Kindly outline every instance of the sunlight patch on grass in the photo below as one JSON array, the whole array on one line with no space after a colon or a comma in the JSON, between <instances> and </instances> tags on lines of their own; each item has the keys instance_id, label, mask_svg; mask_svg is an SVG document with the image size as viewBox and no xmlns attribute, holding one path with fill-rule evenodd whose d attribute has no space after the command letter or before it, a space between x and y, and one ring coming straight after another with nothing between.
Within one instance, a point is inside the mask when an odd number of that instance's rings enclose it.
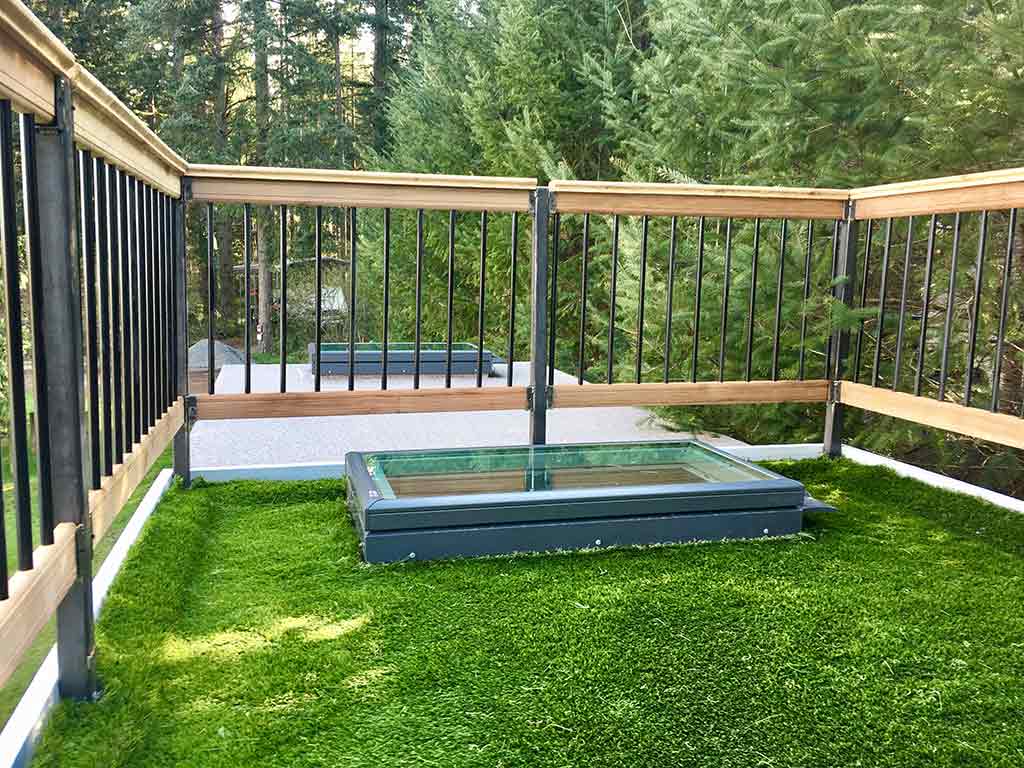
<instances>
[{"instance_id":1,"label":"sunlight patch on grass","mask_svg":"<svg viewBox=\"0 0 1024 768\"><path fill-rule=\"evenodd\" d=\"M226 659L265 649L288 636L295 636L306 642L320 642L334 640L362 629L372 620L372 612L368 612L349 619L334 621L311 615L282 617L262 630L229 630L195 638L188 639L174 635L168 637L164 643L162 654L167 661L174 662L186 661L201 656L210 656Z\"/></svg>"}]
</instances>

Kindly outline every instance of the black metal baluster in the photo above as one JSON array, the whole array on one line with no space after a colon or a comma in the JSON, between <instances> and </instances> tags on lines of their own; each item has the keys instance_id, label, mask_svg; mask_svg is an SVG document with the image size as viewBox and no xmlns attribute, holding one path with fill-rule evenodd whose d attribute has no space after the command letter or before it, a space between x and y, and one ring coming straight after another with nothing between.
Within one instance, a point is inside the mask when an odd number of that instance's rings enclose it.
<instances>
[{"instance_id":1,"label":"black metal baluster","mask_svg":"<svg viewBox=\"0 0 1024 768\"><path fill-rule=\"evenodd\" d=\"M779 364L779 356L782 316L782 306L784 291L784 273L787 238L788 220L784 218L781 223L779 257L777 274L776 299L772 357L771 372L772 381L778 380Z\"/></svg>"},{"instance_id":2,"label":"black metal baluster","mask_svg":"<svg viewBox=\"0 0 1024 768\"><path fill-rule=\"evenodd\" d=\"M384 274L383 297L382 342L382 360L381 389L386 390L388 386L389 325L390 293L390 268L391 246L391 209L384 208L384 239L383 270Z\"/></svg>"},{"instance_id":3,"label":"black metal baluster","mask_svg":"<svg viewBox=\"0 0 1024 768\"><path fill-rule=\"evenodd\" d=\"M26 251L28 259L32 334L33 369L35 381L37 485L39 493L40 543L45 546L53 543L54 512L51 473L51 451L48 400L48 372L45 344L46 335L43 321L45 294L41 232L39 188L35 145L36 127L33 115L21 115L22 172Z\"/></svg>"},{"instance_id":4,"label":"black metal baluster","mask_svg":"<svg viewBox=\"0 0 1024 768\"><path fill-rule=\"evenodd\" d=\"M131 271L131 245L128 197L128 180L126 172L118 171L118 215L120 235L120 263L122 354L124 387L123 400L125 450L132 453L134 440L135 400L132 393L135 374L133 354L133 343L132 292L133 277Z\"/></svg>"},{"instance_id":5,"label":"black metal baluster","mask_svg":"<svg viewBox=\"0 0 1024 768\"><path fill-rule=\"evenodd\" d=\"M78 162L80 191L79 198L81 223L82 259L84 266L84 279L83 292L85 300L86 386L89 432L90 489L99 489L101 484L99 409L98 338L97 328L98 314L96 303L96 261L94 179L94 168L91 153L80 149Z\"/></svg>"},{"instance_id":6,"label":"black metal baluster","mask_svg":"<svg viewBox=\"0 0 1024 768\"><path fill-rule=\"evenodd\" d=\"M554 382L556 337L558 298L558 272L560 244L560 214L556 213L553 217L552 236L552 244L550 253L551 261L551 276L550 309L548 314L549 334L548 365L548 385L552 386Z\"/></svg>"},{"instance_id":7,"label":"black metal baluster","mask_svg":"<svg viewBox=\"0 0 1024 768\"><path fill-rule=\"evenodd\" d=\"M252 341L251 328L252 313L251 300L252 287L251 282L252 232L252 213L251 204L246 203L243 208L243 248L244 270L243 284L245 317L244 322L244 367L244 394L251 394ZM319 383L319 359L317 358L316 372L317 384ZM319 331L319 322L316 329Z\"/></svg>"},{"instance_id":8,"label":"black metal baluster","mask_svg":"<svg viewBox=\"0 0 1024 768\"><path fill-rule=\"evenodd\" d=\"M804 380L805 374L806 339L808 322L807 313L807 304L810 298L811 292L812 259L813 255L814 231L814 220L808 220L807 237L807 243L805 255L801 312L800 339L798 357L798 380Z\"/></svg>"},{"instance_id":9,"label":"black metal baluster","mask_svg":"<svg viewBox=\"0 0 1024 768\"><path fill-rule=\"evenodd\" d=\"M917 367L915 382L914 394L920 396L922 391L927 331L929 317L934 254L938 215L933 214L930 221L928 238L924 284L923 307L920 328L916 363Z\"/></svg>"},{"instance_id":10,"label":"black metal baluster","mask_svg":"<svg viewBox=\"0 0 1024 768\"><path fill-rule=\"evenodd\" d=\"M420 208L417 212L417 234L415 280L415 316L414 365L413 388L420 389L421 364L422 318L422 279L424 252L424 211Z\"/></svg>"},{"instance_id":11,"label":"black metal baluster","mask_svg":"<svg viewBox=\"0 0 1024 768\"><path fill-rule=\"evenodd\" d=\"M322 244L323 210L321 206L317 206L315 210L314 233L314 265L315 269L314 284L315 299L314 306L314 339L313 358L314 392L321 392L321 356L322 334Z\"/></svg>"},{"instance_id":12,"label":"black metal baluster","mask_svg":"<svg viewBox=\"0 0 1024 768\"><path fill-rule=\"evenodd\" d=\"M110 314L110 244L109 231L107 165L102 159L96 158L96 213L99 299L101 390L102 395L101 416L101 428L103 440L102 464L104 476L113 473L113 412L112 369Z\"/></svg>"},{"instance_id":13,"label":"black metal baluster","mask_svg":"<svg viewBox=\"0 0 1024 768\"><path fill-rule=\"evenodd\" d=\"M454 327L454 295L455 273L455 252L456 212L452 209L449 213L448 238L447 304L446 360L445 377L445 387L450 389L452 378L452 351Z\"/></svg>"},{"instance_id":14,"label":"black metal baluster","mask_svg":"<svg viewBox=\"0 0 1024 768\"><path fill-rule=\"evenodd\" d=\"M697 371L700 335L702 285L704 266L705 236L705 216L700 216L698 222L698 241L696 271L695 299L693 329L691 369L691 382L697 382Z\"/></svg>"},{"instance_id":15,"label":"black metal baluster","mask_svg":"<svg viewBox=\"0 0 1024 768\"><path fill-rule=\"evenodd\" d=\"M578 344L578 363L577 367L578 377L578 384L582 385L585 377L585 342L587 319L588 268L590 244L590 214L585 212L584 217L581 280L581 287Z\"/></svg>"},{"instance_id":16,"label":"black metal baluster","mask_svg":"<svg viewBox=\"0 0 1024 768\"><path fill-rule=\"evenodd\" d=\"M144 224L143 201L141 195L141 183L138 179L132 178L132 199L133 205L132 216L135 223L133 230L133 282L132 286L135 323L134 333L135 345L134 349L136 374L133 384L133 395L136 399L135 411L136 415L135 432L135 442L140 443L148 422L148 403L145 396L146 390L145 335L144 280Z\"/></svg>"},{"instance_id":17,"label":"black metal baluster","mask_svg":"<svg viewBox=\"0 0 1024 768\"><path fill-rule=\"evenodd\" d=\"M145 201L146 231L145 251L146 267L146 294L145 303L147 315L147 380L148 384L147 395L149 419L147 429L155 425L159 417L155 395L156 389L156 333L155 329L154 296L155 268L153 254L154 248L155 228L152 189L146 185L143 186Z\"/></svg>"},{"instance_id":18,"label":"black metal baluster","mask_svg":"<svg viewBox=\"0 0 1024 768\"><path fill-rule=\"evenodd\" d=\"M974 375L976 344L983 284L984 259L987 246L989 215L988 211L982 211L977 260L975 270L975 284L971 309L971 318L968 345L967 365L966 369L964 406L970 406L972 397L972 390Z\"/></svg>"},{"instance_id":19,"label":"black metal baluster","mask_svg":"<svg viewBox=\"0 0 1024 768\"><path fill-rule=\"evenodd\" d=\"M120 269L121 261L121 223L119 218L120 204L118 193L118 177L120 172L115 166L110 166L108 172L109 189L108 194L108 203L110 214L110 229L111 251L110 270L111 292L111 332L113 368L114 450L115 464L123 464L124 452L124 398L123 394L124 374L123 366L121 290L123 282Z\"/></svg>"},{"instance_id":20,"label":"black metal baluster","mask_svg":"<svg viewBox=\"0 0 1024 768\"><path fill-rule=\"evenodd\" d=\"M288 206L283 204L279 208L280 289L279 326L279 390L282 394L287 391L287 364L288 338L287 329L288 321L287 304L288 272ZM350 368L353 363L350 351Z\"/></svg>"},{"instance_id":21,"label":"black metal baluster","mask_svg":"<svg viewBox=\"0 0 1024 768\"><path fill-rule=\"evenodd\" d=\"M613 232L612 236L610 301L607 352L607 383L611 384L613 380L614 366L614 348L616 317L616 296L617 290L618 256L620 221L618 214L613 216Z\"/></svg>"},{"instance_id":22,"label":"black metal baluster","mask_svg":"<svg viewBox=\"0 0 1024 768\"><path fill-rule=\"evenodd\" d=\"M1013 255L1015 232L1017 224L1017 208L1012 208L1009 213L1009 219L1006 251L1003 271L999 321L993 366L992 383L992 393L990 409L993 413L998 412L1001 382L1002 360L1007 319L1010 301L1010 288L1012 277Z\"/></svg>"},{"instance_id":23,"label":"black metal baluster","mask_svg":"<svg viewBox=\"0 0 1024 768\"><path fill-rule=\"evenodd\" d=\"M677 246L678 246L677 217L673 215L670 222L670 244L666 294L666 319L664 353L663 382L668 384L670 377L670 366L674 285L674 279L676 268Z\"/></svg>"},{"instance_id":24,"label":"black metal baluster","mask_svg":"<svg viewBox=\"0 0 1024 768\"><path fill-rule=\"evenodd\" d=\"M4 253L5 321L10 419L11 459L14 488L14 507L18 564L18 570L30 570L33 566L33 552L27 421L25 394L22 321L23 317L19 277L18 234L16 220L13 137L13 116L10 101L0 100L0 218L0 234Z\"/></svg>"},{"instance_id":25,"label":"black metal baluster","mask_svg":"<svg viewBox=\"0 0 1024 768\"><path fill-rule=\"evenodd\" d=\"M7 556L6 527L6 514L4 500L4 494L0 490L0 601L8 600L9 596L8 579L9 581L9 570ZM3 489L3 460L2 441L0 441L0 489Z\"/></svg>"},{"instance_id":26,"label":"black metal baluster","mask_svg":"<svg viewBox=\"0 0 1024 768\"><path fill-rule=\"evenodd\" d=\"M748 314L746 348L745 373L745 380L750 382L752 374L753 341L756 304L757 273L760 242L761 219L756 217L751 263L750 288Z\"/></svg>"},{"instance_id":27,"label":"black metal baluster","mask_svg":"<svg viewBox=\"0 0 1024 768\"><path fill-rule=\"evenodd\" d=\"M832 375L833 335L832 320L833 308L832 303L836 297L836 282L839 250L839 234L840 220L834 220L831 241L831 264L829 282L829 293L830 301L827 311L828 325L825 349L823 378L830 379Z\"/></svg>"},{"instance_id":28,"label":"black metal baluster","mask_svg":"<svg viewBox=\"0 0 1024 768\"><path fill-rule=\"evenodd\" d=\"M166 409L166 382L168 378L166 367L166 300L165 285L166 280L165 263L166 249L165 232L164 201L163 194L154 188L153 192L155 233L154 240L154 262L155 266L154 299L155 322L154 327L154 342L157 355L156 362L155 392L157 417L161 419Z\"/></svg>"},{"instance_id":29,"label":"black metal baluster","mask_svg":"<svg viewBox=\"0 0 1024 768\"><path fill-rule=\"evenodd\" d=\"M476 384L477 388L482 387L483 356L485 325L485 289L486 267L487 237L487 212L483 211L481 215L481 243L479 277L478 320L478 338Z\"/></svg>"},{"instance_id":30,"label":"black metal baluster","mask_svg":"<svg viewBox=\"0 0 1024 768\"><path fill-rule=\"evenodd\" d=\"M946 311L943 338L939 384L937 396L937 400L944 400L946 391L948 376L948 364L954 311L956 287L956 275L958 267L961 225L961 212L955 214L949 284L948 285Z\"/></svg>"},{"instance_id":31,"label":"black metal baluster","mask_svg":"<svg viewBox=\"0 0 1024 768\"><path fill-rule=\"evenodd\" d=\"M893 221L890 217L887 221L883 254L880 270L879 306L877 324L877 334L872 373L872 386L878 386L880 374L880 363L884 330L885 313L890 254L892 241L892 229Z\"/></svg>"},{"instance_id":32,"label":"black metal baluster","mask_svg":"<svg viewBox=\"0 0 1024 768\"><path fill-rule=\"evenodd\" d=\"M348 209L349 217L350 254L349 275L350 279L349 292L349 363L348 390L353 391L355 387L357 311L357 208L353 206Z\"/></svg>"},{"instance_id":33,"label":"black metal baluster","mask_svg":"<svg viewBox=\"0 0 1024 768\"><path fill-rule=\"evenodd\" d=\"M513 383L515 343L516 293L516 273L518 245L518 212L513 212L511 224L510 291L509 324L506 381L507 386L511 387Z\"/></svg>"},{"instance_id":34,"label":"black metal baluster","mask_svg":"<svg viewBox=\"0 0 1024 768\"><path fill-rule=\"evenodd\" d=\"M640 384L642 379L643 333L645 309L646 278L648 249L649 217L645 214L642 218L640 257L639 288L637 324L636 359L635 382Z\"/></svg>"},{"instance_id":35,"label":"black metal baluster","mask_svg":"<svg viewBox=\"0 0 1024 768\"><path fill-rule=\"evenodd\" d=\"M727 338L729 307L729 299L731 280L732 238L733 220L729 217L726 221L726 236L723 273L722 306L721 310L719 364L719 382L724 381L727 350Z\"/></svg>"},{"instance_id":36,"label":"black metal baluster","mask_svg":"<svg viewBox=\"0 0 1024 768\"><path fill-rule=\"evenodd\" d=\"M172 265L172 240L171 199L168 195L161 193L163 209L164 242L163 265L163 301L164 311L163 324L164 377L163 384L164 410L169 409L173 400L174 380L176 375L172 360L174 331L175 327L173 310Z\"/></svg>"},{"instance_id":37,"label":"black metal baluster","mask_svg":"<svg viewBox=\"0 0 1024 768\"><path fill-rule=\"evenodd\" d=\"M215 324L215 295L216 281L214 235L214 208L212 203L207 203L206 212L207 232L207 334L208 348L207 352L208 372L208 394L214 394L215 388L215 363L214 346Z\"/></svg>"},{"instance_id":38,"label":"black metal baluster","mask_svg":"<svg viewBox=\"0 0 1024 768\"><path fill-rule=\"evenodd\" d=\"M905 331L905 320L913 245L913 233L914 217L910 216L908 220L907 235L901 293L897 333L895 363L892 386L893 391L897 390L901 373L904 331Z\"/></svg>"},{"instance_id":39,"label":"black metal baluster","mask_svg":"<svg viewBox=\"0 0 1024 768\"><path fill-rule=\"evenodd\" d=\"M867 220L866 225L864 260L862 271L859 309L864 310L866 307L868 288L870 254L872 245L873 231L873 220ZM855 383L859 382L861 366L863 341L865 332L865 322L862 317L858 322L858 330L855 349L853 369L853 379Z\"/></svg>"}]
</instances>

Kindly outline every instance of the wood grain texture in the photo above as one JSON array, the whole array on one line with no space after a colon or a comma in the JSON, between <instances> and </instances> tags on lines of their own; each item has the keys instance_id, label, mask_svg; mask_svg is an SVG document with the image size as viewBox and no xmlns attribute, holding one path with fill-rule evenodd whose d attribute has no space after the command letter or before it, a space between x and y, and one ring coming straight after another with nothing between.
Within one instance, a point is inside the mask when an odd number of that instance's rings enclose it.
<instances>
[{"instance_id":1,"label":"wood grain texture","mask_svg":"<svg viewBox=\"0 0 1024 768\"><path fill-rule=\"evenodd\" d=\"M889 390L843 380L839 388L839 401L847 405L869 411L1011 447L1024 448L1024 419L1004 414L999 414L980 409Z\"/></svg>"},{"instance_id":2,"label":"wood grain texture","mask_svg":"<svg viewBox=\"0 0 1024 768\"><path fill-rule=\"evenodd\" d=\"M54 113L54 73L27 49L17 42L16 37L0 22L0 98L11 100L14 109L19 112L36 115L38 120L46 122L52 120Z\"/></svg>"},{"instance_id":3,"label":"wood grain texture","mask_svg":"<svg viewBox=\"0 0 1024 768\"><path fill-rule=\"evenodd\" d=\"M851 199L858 200L876 197L886 197L897 194L967 188L1024 181L1024 166L983 172L905 181L857 188L850 190Z\"/></svg>"},{"instance_id":4,"label":"wood grain texture","mask_svg":"<svg viewBox=\"0 0 1024 768\"><path fill-rule=\"evenodd\" d=\"M903 217L913 215L950 213L989 210L1002 210L1024 206L1024 180L1011 181L1007 180L996 183L955 186L943 189L925 189L882 196L873 196L857 200L854 205L855 217L860 220Z\"/></svg>"},{"instance_id":5,"label":"wood grain texture","mask_svg":"<svg viewBox=\"0 0 1024 768\"><path fill-rule=\"evenodd\" d=\"M33 554L34 569L16 572L8 582L9 598L0 604L0 687L6 683L17 668L23 656L54 613L76 578L76 526L72 523L60 523L54 529L54 544L36 548Z\"/></svg>"},{"instance_id":6,"label":"wood grain texture","mask_svg":"<svg viewBox=\"0 0 1024 768\"><path fill-rule=\"evenodd\" d=\"M514 410L522 410L528 408L526 387L490 387L481 389L469 388L406 390L370 390L314 392L197 395L197 419L204 420L307 417L351 415Z\"/></svg>"},{"instance_id":7,"label":"wood grain texture","mask_svg":"<svg viewBox=\"0 0 1024 768\"><path fill-rule=\"evenodd\" d=\"M201 202L222 202L273 205L279 204L340 206L344 207L482 211L507 212L512 211L527 212L530 206L530 189L470 186L464 187L399 183L364 182L352 180L321 181L309 180L270 180L239 178L208 178L190 177L192 199Z\"/></svg>"},{"instance_id":8,"label":"wood grain texture","mask_svg":"<svg viewBox=\"0 0 1024 768\"><path fill-rule=\"evenodd\" d=\"M687 186L687 190L670 193L563 191L555 192L555 210L562 213L586 213L665 216L700 216L748 218L836 219L844 217L845 199L807 196L803 197L725 194L721 195L711 194Z\"/></svg>"},{"instance_id":9,"label":"wood grain texture","mask_svg":"<svg viewBox=\"0 0 1024 768\"><path fill-rule=\"evenodd\" d=\"M801 381L733 381L725 382L613 384L557 385L553 387L553 407L636 406L739 404L792 402L826 402L828 394L828 382L824 380Z\"/></svg>"},{"instance_id":10,"label":"wood grain texture","mask_svg":"<svg viewBox=\"0 0 1024 768\"><path fill-rule=\"evenodd\" d=\"M536 178L454 175L387 172L376 172L259 166L243 166L200 164L188 164L187 175L193 178L277 181L305 181L347 183L437 187L534 190L537 186Z\"/></svg>"},{"instance_id":11,"label":"wood grain texture","mask_svg":"<svg viewBox=\"0 0 1024 768\"><path fill-rule=\"evenodd\" d=\"M89 492L89 504L94 540L99 541L109 529L112 522L145 477L152 465L166 449L184 423L184 402L179 398L140 442L134 444L131 452L126 455L123 463L115 466L112 475L104 478L100 488Z\"/></svg>"}]
</instances>

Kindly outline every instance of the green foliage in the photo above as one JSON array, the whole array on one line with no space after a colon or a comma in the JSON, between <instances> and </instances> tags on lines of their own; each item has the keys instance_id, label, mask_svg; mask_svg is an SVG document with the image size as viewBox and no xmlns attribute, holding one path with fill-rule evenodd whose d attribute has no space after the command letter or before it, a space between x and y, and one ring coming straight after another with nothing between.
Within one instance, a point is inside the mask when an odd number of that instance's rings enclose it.
<instances>
[{"instance_id":1,"label":"green foliage","mask_svg":"<svg viewBox=\"0 0 1024 768\"><path fill-rule=\"evenodd\" d=\"M94 704L61 703L45 733L35 761L40 766L201 764L208 767L267 764L379 766L753 765L1010 766L1023 748L1021 729L1014 726L1024 669L1014 638L1019 637L1024 519L1018 514L897 477L884 469L822 460L775 465L840 511L811 515L803 535L791 539L368 567L361 562L339 482L206 485L170 492L145 529L108 599L97 630L97 666L105 694Z\"/></svg>"}]
</instances>

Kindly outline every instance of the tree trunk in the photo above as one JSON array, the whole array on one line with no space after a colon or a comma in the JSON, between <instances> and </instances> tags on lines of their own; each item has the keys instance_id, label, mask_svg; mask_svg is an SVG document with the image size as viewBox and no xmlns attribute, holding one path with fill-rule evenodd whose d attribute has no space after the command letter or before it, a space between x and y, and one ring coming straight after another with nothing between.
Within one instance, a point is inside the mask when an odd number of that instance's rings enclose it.
<instances>
[{"instance_id":1,"label":"tree trunk","mask_svg":"<svg viewBox=\"0 0 1024 768\"><path fill-rule=\"evenodd\" d=\"M234 279L233 223L227 209L222 207L217 211L216 236L219 259L217 294L222 321L220 328L222 332L237 327L239 298ZM229 85L225 45L223 0L214 0L212 25L212 47L215 58L214 108L215 138L218 160L224 163L227 144L228 124L227 106Z\"/></svg>"},{"instance_id":2,"label":"tree trunk","mask_svg":"<svg viewBox=\"0 0 1024 768\"><path fill-rule=\"evenodd\" d=\"M373 95L370 111L374 140L374 147L378 152L383 151L386 141L386 122L384 112L386 97L386 80L389 61L388 35L389 29L389 13L388 0L374 0L374 50L372 74L372 87Z\"/></svg>"},{"instance_id":3,"label":"tree trunk","mask_svg":"<svg viewBox=\"0 0 1024 768\"><path fill-rule=\"evenodd\" d=\"M254 60L253 82L255 101L256 139L253 155L253 162L258 165L267 163L270 105L269 71L268 66L268 40L272 31L267 13L266 0L252 0ZM271 319L273 286L270 265L271 255L269 245L271 208L261 208L256 212L257 226L256 256L258 265L257 279L258 295L258 316L257 352L268 353L272 348L271 331Z\"/></svg>"}]
</instances>

